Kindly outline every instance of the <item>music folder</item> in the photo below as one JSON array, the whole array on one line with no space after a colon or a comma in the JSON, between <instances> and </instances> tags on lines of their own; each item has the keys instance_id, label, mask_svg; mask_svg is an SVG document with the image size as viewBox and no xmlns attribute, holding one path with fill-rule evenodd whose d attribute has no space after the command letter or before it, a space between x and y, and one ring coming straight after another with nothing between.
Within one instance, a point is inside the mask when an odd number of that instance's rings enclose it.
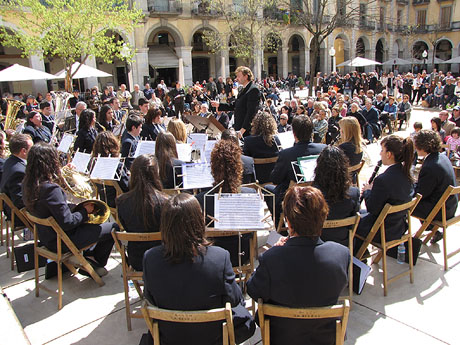
<instances>
[{"instance_id":1,"label":"music folder","mask_svg":"<svg viewBox=\"0 0 460 345\"><path fill-rule=\"evenodd\" d=\"M210 116L206 118L200 116L194 115L184 115L184 118L200 131L206 130L206 133L212 137L216 137L219 134L225 130L225 128L214 116Z\"/></svg>"}]
</instances>

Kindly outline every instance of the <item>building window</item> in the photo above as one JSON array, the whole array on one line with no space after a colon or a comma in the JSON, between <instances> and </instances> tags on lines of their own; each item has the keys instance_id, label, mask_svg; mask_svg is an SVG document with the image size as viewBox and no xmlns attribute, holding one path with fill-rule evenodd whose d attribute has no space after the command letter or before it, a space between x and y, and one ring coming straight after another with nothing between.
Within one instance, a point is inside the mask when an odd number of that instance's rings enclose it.
<instances>
[{"instance_id":1,"label":"building window","mask_svg":"<svg viewBox=\"0 0 460 345\"><path fill-rule=\"evenodd\" d=\"M342 17L346 15L346 1L344 0L337 0L337 11L340 17Z\"/></svg>"},{"instance_id":2,"label":"building window","mask_svg":"<svg viewBox=\"0 0 460 345\"><path fill-rule=\"evenodd\" d=\"M383 27L385 23L385 9L384 7L380 7L379 10L379 20L381 27Z\"/></svg>"},{"instance_id":3,"label":"building window","mask_svg":"<svg viewBox=\"0 0 460 345\"><path fill-rule=\"evenodd\" d=\"M452 7L450 6L446 7L441 7L441 13L440 24L441 28L448 28L450 27L451 17Z\"/></svg>"},{"instance_id":4,"label":"building window","mask_svg":"<svg viewBox=\"0 0 460 345\"><path fill-rule=\"evenodd\" d=\"M397 13L397 15L396 22L398 26L401 25L402 19L402 12L403 12L402 10L398 10Z\"/></svg>"},{"instance_id":5,"label":"building window","mask_svg":"<svg viewBox=\"0 0 460 345\"><path fill-rule=\"evenodd\" d=\"M416 25L420 28L422 29L425 28L426 24L426 17L427 11L425 10L420 10L418 11L417 12L417 18Z\"/></svg>"},{"instance_id":6,"label":"building window","mask_svg":"<svg viewBox=\"0 0 460 345\"><path fill-rule=\"evenodd\" d=\"M359 11L360 21L360 25L366 25L366 19L367 5L364 3L360 3Z\"/></svg>"}]
</instances>

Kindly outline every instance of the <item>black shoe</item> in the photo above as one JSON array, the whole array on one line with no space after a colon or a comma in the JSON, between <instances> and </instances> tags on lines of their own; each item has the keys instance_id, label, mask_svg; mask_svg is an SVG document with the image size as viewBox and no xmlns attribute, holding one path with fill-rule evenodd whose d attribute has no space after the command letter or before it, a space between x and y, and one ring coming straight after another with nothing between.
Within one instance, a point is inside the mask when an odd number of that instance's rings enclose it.
<instances>
[{"instance_id":1,"label":"black shoe","mask_svg":"<svg viewBox=\"0 0 460 345\"><path fill-rule=\"evenodd\" d=\"M439 231L436 231L436 232L432 238L431 237L430 243L433 244L439 242L442 238L443 240L443 233Z\"/></svg>"}]
</instances>

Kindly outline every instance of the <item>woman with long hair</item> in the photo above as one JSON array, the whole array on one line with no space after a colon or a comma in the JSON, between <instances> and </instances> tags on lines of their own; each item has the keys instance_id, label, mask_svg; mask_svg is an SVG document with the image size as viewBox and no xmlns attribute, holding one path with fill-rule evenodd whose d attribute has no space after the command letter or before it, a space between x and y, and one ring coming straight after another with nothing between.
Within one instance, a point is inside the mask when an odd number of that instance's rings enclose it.
<instances>
[{"instance_id":1,"label":"woman with long hair","mask_svg":"<svg viewBox=\"0 0 460 345\"><path fill-rule=\"evenodd\" d=\"M236 283L228 252L216 246L211 246L205 237L205 226L200 206L194 197L186 193L182 193L172 197L162 209L160 230L162 237L162 244L147 251L144 256L144 293L146 299L157 307L176 310L205 310L224 307L226 302L231 302L233 314L236 343L241 343L253 335L256 327L248 311L244 307L244 300L240 289ZM174 324L159 321L159 325L161 332L161 342L167 344L217 344L222 343L222 325L218 323L190 324Z\"/></svg>"},{"instance_id":2,"label":"woman with long hair","mask_svg":"<svg viewBox=\"0 0 460 345\"><path fill-rule=\"evenodd\" d=\"M88 203L74 212L69 208L63 188L64 182L61 172L58 152L53 146L43 143L38 143L31 148L28 154L26 170L23 185L23 200L28 211L33 215L40 218L47 218L52 216L69 237L77 248L83 248L92 243L98 242L94 249L87 250L84 255L95 259L87 259L101 277L108 272L103 268L107 263L113 244L113 240L110 232L112 228L118 229L117 223L87 224L88 214L94 212L94 204ZM51 251L57 252L57 236L55 231L49 227L37 225L40 242ZM86 271L79 270L81 274L88 275ZM63 246L63 252L68 251L67 247Z\"/></svg>"},{"instance_id":3,"label":"woman with long hair","mask_svg":"<svg viewBox=\"0 0 460 345\"><path fill-rule=\"evenodd\" d=\"M348 157L350 166L353 166L357 164L362 160L363 154L362 143L361 128L359 123L356 118L348 116L339 121L340 133L340 137L339 148L343 150L346 156Z\"/></svg>"},{"instance_id":4,"label":"woman with long hair","mask_svg":"<svg viewBox=\"0 0 460 345\"><path fill-rule=\"evenodd\" d=\"M98 132L105 131L103 130L112 131L116 124L116 120L114 119L113 112L112 108L108 105L103 105L100 110L98 118L98 122L96 124Z\"/></svg>"},{"instance_id":5,"label":"woman with long hair","mask_svg":"<svg viewBox=\"0 0 460 345\"><path fill-rule=\"evenodd\" d=\"M251 135L244 138L243 154L255 158L262 158L277 157L279 152L279 148L281 144L277 136L277 126L276 122L271 114L264 112L259 112L252 121ZM274 167L275 163L268 163L270 164L255 165L256 176L259 183L265 183L270 181L270 174Z\"/></svg>"},{"instance_id":6,"label":"woman with long hair","mask_svg":"<svg viewBox=\"0 0 460 345\"><path fill-rule=\"evenodd\" d=\"M349 164L348 159L340 148L332 146L326 146L318 157L314 176L313 186L320 189L329 207L328 219L343 219L355 215L359 208L359 188L351 186L351 179L348 170ZM342 244L348 247L348 230L345 226L344 228L323 229L321 239L325 241L331 240Z\"/></svg>"},{"instance_id":7,"label":"woman with long hair","mask_svg":"<svg viewBox=\"0 0 460 345\"><path fill-rule=\"evenodd\" d=\"M97 157L120 157L120 143L116 136L111 132L106 131L98 134L94 143L93 151L92 153L93 159L97 159ZM115 207L116 192L115 187L96 184L100 198L111 207ZM129 180L126 167L121 162L116 173L121 176L118 184L123 192L127 192Z\"/></svg>"},{"instance_id":8,"label":"woman with long hair","mask_svg":"<svg viewBox=\"0 0 460 345\"><path fill-rule=\"evenodd\" d=\"M440 137L442 142L444 143L445 138L446 134L445 130L442 127L442 120L438 117L433 117L431 120L431 124L432 130L436 132Z\"/></svg>"},{"instance_id":9,"label":"woman with long hair","mask_svg":"<svg viewBox=\"0 0 460 345\"><path fill-rule=\"evenodd\" d=\"M74 151L78 151L86 153L92 153L93 147L97 134L97 132L95 128L96 118L94 111L86 109L81 112L79 119L79 127L77 133L76 132L77 137L74 143Z\"/></svg>"},{"instance_id":10,"label":"woman with long hair","mask_svg":"<svg viewBox=\"0 0 460 345\"><path fill-rule=\"evenodd\" d=\"M182 120L173 118L168 124L167 130L175 137L176 141L176 143L186 143L187 139L187 130L185 124Z\"/></svg>"},{"instance_id":11,"label":"woman with long hair","mask_svg":"<svg viewBox=\"0 0 460 345\"><path fill-rule=\"evenodd\" d=\"M411 175L411 168L414 157L414 144L410 138L404 139L395 135L391 135L384 138L381 142L381 150L380 154L383 165L389 166L383 173L377 176L371 184L365 184L362 189L367 211L362 217L358 227L357 233L365 237L369 232L386 203L393 205L399 205L410 201L413 194L413 179ZM407 229L407 221L405 213L394 213L386 217L385 222L385 235L387 241L399 239L404 234ZM361 243L358 243L355 249L358 251ZM380 238L380 234L377 232L376 239Z\"/></svg>"},{"instance_id":12,"label":"woman with long hair","mask_svg":"<svg viewBox=\"0 0 460 345\"><path fill-rule=\"evenodd\" d=\"M131 167L131 173L128 192L123 194L116 199L119 220L126 232L146 233L149 232L159 232L160 228L160 221L161 209L166 202L168 198L162 191L162 185L159 176L158 164L154 155L149 155L145 154L137 157L134 161ZM154 246L160 244L160 242L133 242L128 244L128 262L136 271L142 271L142 260L145 251Z\"/></svg>"},{"instance_id":13,"label":"woman with long hair","mask_svg":"<svg viewBox=\"0 0 460 345\"><path fill-rule=\"evenodd\" d=\"M161 117L162 113L160 109L151 108L148 111L144 119L145 121L142 127L142 130L140 134L140 137L146 140L150 140L155 141L157 136L160 132L165 132L166 130L165 126L161 122Z\"/></svg>"},{"instance_id":14,"label":"woman with long hair","mask_svg":"<svg viewBox=\"0 0 460 345\"><path fill-rule=\"evenodd\" d=\"M179 176L181 173L180 169L173 167L178 167L182 166L183 162L178 159L178 155L176 145L176 141L174 137L170 132L166 132L159 133L156 141L155 150L155 155L158 161L159 169L159 174L164 188L170 189L175 187L174 182L174 178L176 181L176 186L180 184L182 180Z\"/></svg>"}]
</instances>

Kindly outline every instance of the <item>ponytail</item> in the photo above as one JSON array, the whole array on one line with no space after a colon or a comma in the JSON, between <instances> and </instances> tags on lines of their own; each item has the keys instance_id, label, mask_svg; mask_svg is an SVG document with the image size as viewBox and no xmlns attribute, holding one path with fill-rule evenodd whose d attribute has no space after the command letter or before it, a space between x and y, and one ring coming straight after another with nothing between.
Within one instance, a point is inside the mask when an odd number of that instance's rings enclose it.
<instances>
[{"instance_id":1,"label":"ponytail","mask_svg":"<svg viewBox=\"0 0 460 345\"><path fill-rule=\"evenodd\" d=\"M387 151L393 153L395 162L402 163L404 172L407 178L413 183L413 179L411 173L411 168L414 158L415 145L410 137L403 139L396 135L391 135L386 137L382 140L381 144L384 145Z\"/></svg>"}]
</instances>

